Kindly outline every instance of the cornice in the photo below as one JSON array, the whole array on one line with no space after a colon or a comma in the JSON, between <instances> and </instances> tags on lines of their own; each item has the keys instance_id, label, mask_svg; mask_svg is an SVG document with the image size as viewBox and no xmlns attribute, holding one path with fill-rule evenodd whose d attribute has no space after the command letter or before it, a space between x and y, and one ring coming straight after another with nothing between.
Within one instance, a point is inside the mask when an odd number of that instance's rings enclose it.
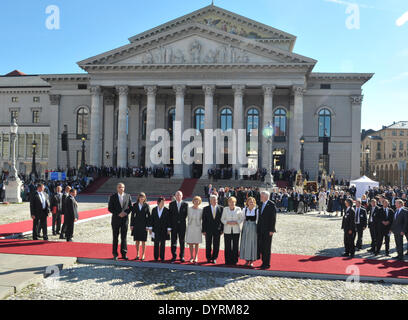
<instances>
[{"instance_id":1,"label":"cornice","mask_svg":"<svg viewBox=\"0 0 408 320\"><path fill-rule=\"evenodd\" d=\"M25 89L21 88L13 88L15 89L10 88L4 89L6 88L0 88L0 94L48 94L50 91L50 89L39 89L29 88Z\"/></svg>"}]
</instances>

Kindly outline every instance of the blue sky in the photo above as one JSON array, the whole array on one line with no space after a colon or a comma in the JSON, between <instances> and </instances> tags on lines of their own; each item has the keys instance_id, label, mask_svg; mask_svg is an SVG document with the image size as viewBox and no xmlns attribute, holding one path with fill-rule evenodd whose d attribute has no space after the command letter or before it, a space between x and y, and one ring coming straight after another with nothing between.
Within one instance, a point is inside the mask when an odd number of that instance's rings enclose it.
<instances>
[{"instance_id":1,"label":"blue sky","mask_svg":"<svg viewBox=\"0 0 408 320\"><path fill-rule=\"evenodd\" d=\"M408 104L408 0L254 0L250 1L236 0L215 0L215 5L234 12L297 36L294 52L318 60L314 72L371 72L377 75L363 87L365 96L363 104L362 128L380 129L382 125L388 125L395 121L408 120L406 109ZM180 0L176 1L160 0L149 1L133 0L119 0L115 1L101 0L2 0L0 6L0 75L18 69L28 74L69 73L84 72L77 66L76 62L128 43L127 38L210 4L210 0ZM46 28L46 8L51 5L56 5L60 10L60 30L50 30ZM356 12L354 4L358 5L359 13L359 27L350 28L349 22Z\"/></svg>"}]
</instances>

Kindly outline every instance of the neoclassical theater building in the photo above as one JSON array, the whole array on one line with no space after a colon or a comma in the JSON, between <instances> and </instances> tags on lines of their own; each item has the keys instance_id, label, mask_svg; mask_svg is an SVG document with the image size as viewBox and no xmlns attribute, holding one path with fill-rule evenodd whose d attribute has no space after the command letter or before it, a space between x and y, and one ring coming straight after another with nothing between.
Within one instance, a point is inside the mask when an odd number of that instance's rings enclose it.
<instances>
[{"instance_id":1,"label":"neoclassical theater building","mask_svg":"<svg viewBox=\"0 0 408 320\"><path fill-rule=\"evenodd\" d=\"M170 159L183 156L172 152L177 139L172 139L174 121L181 123L181 129L220 129L224 131L242 129L248 131L247 138L254 137L259 140L256 148L246 147L249 167L266 168L271 158L275 169L300 169L301 147L300 138L304 136L304 167L314 179L319 173L319 160L323 152L322 141L325 134L329 137L330 172L334 170L339 179L357 178L360 173L360 154L362 87L374 74L356 73L312 73L317 61L293 52L296 40L295 36L215 6L211 5L129 38L126 45L78 62L85 73L28 75L16 72L0 77L0 166L7 168L11 160L10 121L14 116L20 125L17 141L17 166L20 171L29 172L31 168L32 140L37 140L37 160L40 170L80 166L82 137L86 138L86 160L87 164L123 167L130 166L152 166L150 154L155 143L149 139L154 128L168 129L171 137ZM204 162L206 147L194 151L196 160L194 165L174 164L175 177L191 177L194 168L199 168L204 177L212 164ZM269 122L274 124L274 136L269 146L261 131ZM219 150L225 153L224 167L231 164L231 148L226 144ZM62 151L61 135L65 129L68 133L69 151Z\"/></svg>"}]
</instances>

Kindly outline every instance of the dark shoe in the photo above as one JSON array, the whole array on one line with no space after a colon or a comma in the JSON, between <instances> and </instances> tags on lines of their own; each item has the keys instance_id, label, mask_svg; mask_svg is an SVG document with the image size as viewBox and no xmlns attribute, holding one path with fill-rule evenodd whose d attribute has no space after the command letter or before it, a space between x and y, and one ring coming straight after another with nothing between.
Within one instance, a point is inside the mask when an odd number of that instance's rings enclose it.
<instances>
[{"instance_id":1,"label":"dark shoe","mask_svg":"<svg viewBox=\"0 0 408 320\"><path fill-rule=\"evenodd\" d=\"M375 251L373 249L369 249L369 250L366 251L372 253Z\"/></svg>"},{"instance_id":2,"label":"dark shoe","mask_svg":"<svg viewBox=\"0 0 408 320\"><path fill-rule=\"evenodd\" d=\"M375 252L374 255L374 256L378 256L379 254L379 252Z\"/></svg>"},{"instance_id":3,"label":"dark shoe","mask_svg":"<svg viewBox=\"0 0 408 320\"><path fill-rule=\"evenodd\" d=\"M58 235L61 233L58 231L55 233Z\"/></svg>"},{"instance_id":4,"label":"dark shoe","mask_svg":"<svg viewBox=\"0 0 408 320\"><path fill-rule=\"evenodd\" d=\"M139 258L138 256L134 259L135 261L139 260Z\"/></svg>"},{"instance_id":5,"label":"dark shoe","mask_svg":"<svg viewBox=\"0 0 408 320\"><path fill-rule=\"evenodd\" d=\"M184 257L183 259L182 257L180 260L181 263L184 263L185 261Z\"/></svg>"},{"instance_id":6,"label":"dark shoe","mask_svg":"<svg viewBox=\"0 0 408 320\"><path fill-rule=\"evenodd\" d=\"M48 237L44 237L43 239L44 241L48 241Z\"/></svg>"},{"instance_id":7,"label":"dark shoe","mask_svg":"<svg viewBox=\"0 0 408 320\"><path fill-rule=\"evenodd\" d=\"M207 262L208 264L213 263L213 260L207 260Z\"/></svg>"},{"instance_id":8,"label":"dark shoe","mask_svg":"<svg viewBox=\"0 0 408 320\"><path fill-rule=\"evenodd\" d=\"M122 259L128 261L129 260L127 256L122 256Z\"/></svg>"},{"instance_id":9,"label":"dark shoe","mask_svg":"<svg viewBox=\"0 0 408 320\"><path fill-rule=\"evenodd\" d=\"M65 238L63 234L61 232L59 239L64 239Z\"/></svg>"},{"instance_id":10,"label":"dark shoe","mask_svg":"<svg viewBox=\"0 0 408 320\"><path fill-rule=\"evenodd\" d=\"M114 261L118 261L118 257L116 256L114 256L113 259Z\"/></svg>"},{"instance_id":11,"label":"dark shoe","mask_svg":"<svg viewBox=\"0 0 408 320\"><path fill-rule=\"evenodd\" d=\"M352 254L351 253L350 258L354 258L354 256L356 255Z\"/></svg>"},{"instance_id":12,"label":"dark shoe","mask_svg":"<svg viewBox=\"0 0 408 320\"><path fill-rule=\"evenodd\" d=\"M408 257L408 252L404 255L407 255Z\"/></svg>"},{"instance_id":13,"label":"dark shoe","mask_svg":"<svg viewBox=\"0 0 408 320\"><path fill-rule=\"evenodd\" d=\"M350 255L347 253L345 253L341 256L344 257L348 257Z\"/></svg>"},{"instance_id":14,"label":"dark shoe","mask_svg":"<svg viewBox=\"0 0 408 320\"><path fill-rule=\"evenodd\" d=\"M170 260L172 263L176 261L176 257L174 257Z\"/></svg>"},{"instance_id":15,"label":"dark shoe","mask_svg":"<svg viewBox=\"0 0 408 320\"><path fill-rule=\"evenodd\" d=\"M212 260L211 262L212 264L216 264L218 262L216 260Z\"/></svg>"},{"instance_id":16,"label":"dark shoe","mask_svg":"<svg viewBox=\"0 0 408 320\"><path fill-rule=\"evenodd\" d=\"M56 234L56 232L52 232L52 235L55 236Z\"/></svg>"},{"instance_id":17,"label":"dark shoe","mask_svg":"<svg viewBox=\"0 0 408 320\"><path fill-rule=\"evenodd\" d=\"M73 242L72 239L68 239L65 241L69 242Z\"/></svg>"},{"instance_id":18,"label":"dark shoe","mask_svg":"<svg viewBox=\"0 0 408 320\"><path fill-rule=\"evenodd\" d=\"M390 253L388 252L387 251L385 255L388 257L390 256Z\"/></svg>"}]
</instances>

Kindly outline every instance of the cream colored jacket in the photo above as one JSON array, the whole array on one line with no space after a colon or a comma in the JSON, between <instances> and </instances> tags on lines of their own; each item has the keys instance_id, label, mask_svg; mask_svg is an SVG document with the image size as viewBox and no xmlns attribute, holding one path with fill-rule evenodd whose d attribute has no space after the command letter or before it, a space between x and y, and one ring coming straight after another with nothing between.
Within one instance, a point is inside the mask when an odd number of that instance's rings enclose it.
<instances>
[{"instance_id":1,"label":"cream colored jacket","mask_svg":"<svg viewBox=\"0 0 408 320\"><path fill-rule=\"evenodd\" d=\"M230 233L238 234L242 231L240 226L244 220L245 219L244 215L242 211L239 207L235 207L235 210L231 211L229 207L224 207L221 219L221 221L224 225L224 234L232 234ZM239 223L236 225L230 225L226 223L231 222L232 222L234 221Z\"/></svg>"}]
</instances>

